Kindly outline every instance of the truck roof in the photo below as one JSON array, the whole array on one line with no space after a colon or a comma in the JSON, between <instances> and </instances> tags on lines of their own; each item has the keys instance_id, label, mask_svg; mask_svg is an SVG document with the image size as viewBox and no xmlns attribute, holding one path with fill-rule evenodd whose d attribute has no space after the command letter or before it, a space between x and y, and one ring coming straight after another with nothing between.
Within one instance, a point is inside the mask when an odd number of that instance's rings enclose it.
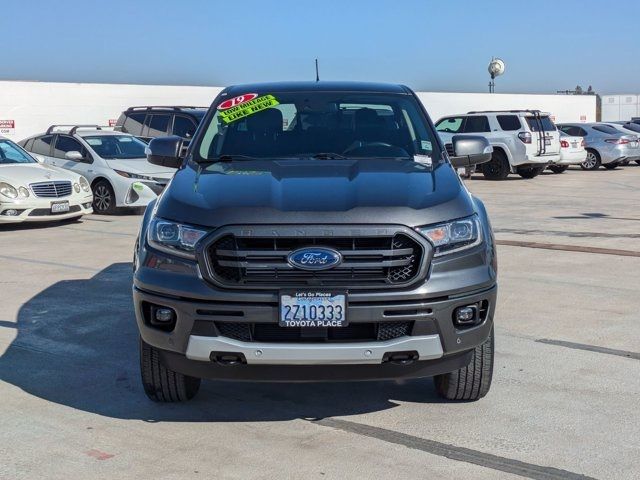
<instances>
[{"instance_id":1,"label":"truck roof","mask_svg":"<svg viewBox=\"0 0 640 480\"><path fill-rule=\"evenodd\" d=\"M222 92L231 95L240 95L249 92L261 94L266 93L315 91L313 92L330 91L384 93L407 94L411 93L410 89L404 85L394 84L362 82L312 81L296 81L292 82L283 82L261 83L235 85L225 88Z\"/></svg>"}]
</instances>

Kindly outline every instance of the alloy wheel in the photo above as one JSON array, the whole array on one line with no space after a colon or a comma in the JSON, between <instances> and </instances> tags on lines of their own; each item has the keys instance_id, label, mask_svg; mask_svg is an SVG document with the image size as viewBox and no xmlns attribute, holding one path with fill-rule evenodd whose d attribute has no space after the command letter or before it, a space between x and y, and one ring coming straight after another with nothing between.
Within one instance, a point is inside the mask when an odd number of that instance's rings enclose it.
<instances>
[{"instance_id":1,"label":"alloy wheel","mask_svg":"<svg viewBox=\"0 0 640 480\"><path fill-rule=\"evenodd\" d=\"M597 159L596 155L592 152L588 152L586 158L584 162L582 162L583 167L587 169L593 169L597 164Z\"/></svg>"},{"instance_id":2,"label":"alloy wheel","mask_svg":"<svg viewBox=\"0 0 640 480\"><path fill-rule=\"evenodd\" d=\"M102 211L108 210L110 206L111 202L111 195L108 189L103 185L99 185L94 192L94 202L97 210Z\"/></svg>"}]
</instances>

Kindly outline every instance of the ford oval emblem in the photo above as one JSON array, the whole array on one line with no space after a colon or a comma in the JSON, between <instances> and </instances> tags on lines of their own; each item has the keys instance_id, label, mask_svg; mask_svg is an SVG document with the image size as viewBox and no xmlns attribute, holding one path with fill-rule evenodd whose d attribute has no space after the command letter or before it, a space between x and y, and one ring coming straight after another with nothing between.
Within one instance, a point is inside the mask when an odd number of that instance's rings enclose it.
<instances>
[{"instance_id":1,"label":"ford oval emblem","mask_svg":"<svg viewBox=\"0 0 640 480\"><path fill-rule=\"evenodd\" d=\"M305 270L322 270L331 268L340 264L342 260L341 254L337 251L329 248L317 247L307 247L305 248L298 249L288 254L288 260L289 264L297 268Z\"/></svg>"}]
</instances>

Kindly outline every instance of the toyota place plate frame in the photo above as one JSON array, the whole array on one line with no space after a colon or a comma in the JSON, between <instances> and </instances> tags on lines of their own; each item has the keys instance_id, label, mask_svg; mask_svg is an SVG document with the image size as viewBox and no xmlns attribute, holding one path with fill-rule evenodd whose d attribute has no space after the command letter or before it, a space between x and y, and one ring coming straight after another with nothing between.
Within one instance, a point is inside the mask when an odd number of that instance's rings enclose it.
<instances>
[{"instance_id":1,"label":"toyota place plate frame","mask_svg":"<svg viewBox=\"0 0 640 480\"><path fill-rule=\"evenodd\" d=\"M347 291L307 290L297 290L295 291L280 291L279 326L284 327L313 328L344 327L348 325L346 313L347 308Z\"/></svg>"}]
</instances>

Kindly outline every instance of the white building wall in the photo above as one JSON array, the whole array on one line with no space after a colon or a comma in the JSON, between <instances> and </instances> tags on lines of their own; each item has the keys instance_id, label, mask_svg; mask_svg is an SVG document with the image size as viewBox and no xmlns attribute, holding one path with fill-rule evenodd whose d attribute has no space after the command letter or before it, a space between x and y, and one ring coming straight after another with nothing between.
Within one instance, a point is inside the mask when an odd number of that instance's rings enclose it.
<instances>
[{"instance_id":1,"label":"white building wall","mask_svg":"<svg viewBox=\"0 0 640 480\"><path fill-rule=\"evenodd\" d=\"M497 110L535 109L550 113L555 122L596 122L596 97L589 95L556 95L522 94L458 93L433 92L416 92L435 123L440 117L456 114L466 113L470 111Z\"/></svg>"},{"instance_id":2,"label":"white building wall","mask_svg":"<svg viewBox=\"0 0 640 480\"><path fill-rule=\"evenodd\" d=\"M209 106L221 89L220 87L137 85L38 82L0 81L0 133L17 141L46 130L51 124L90 124L109 125L109 121L115 121L123 110L130 106L143 105L182 105ZM582 121L595 121L595 97L589 96L466 93L418 92L418 96L425 105L434 121L443 116L475 110L504 109L538 109L552 113L557 122Z\"/></svg>"},{"instance_id":3,"label":"white building wall","mask_svg":"<svg viewBox=\"0 0 640 480\"><path fill-rule=\"evenodd\" d=\"M28 82L0 81L0 134L17 141L34 134L45 131L51 124L88 124L109 125L109 120L116 120L124 109L130 106L143 105L174 105L209 106L222 88L215 87L103 84ZM8 128L13 122L14 129Z\"/></svg>"},{"instance_id":4,"label":"white building wall","mask_svg":"<svg viewBox=\"0 0 640 480\"><path fill-rule=\"evenodd\" d=\"M618 94L614 95L606 95L602 96L602 121L627 121L634 117L640 117L640 96L636 94Z\"/></svg>"}]
</instances>

